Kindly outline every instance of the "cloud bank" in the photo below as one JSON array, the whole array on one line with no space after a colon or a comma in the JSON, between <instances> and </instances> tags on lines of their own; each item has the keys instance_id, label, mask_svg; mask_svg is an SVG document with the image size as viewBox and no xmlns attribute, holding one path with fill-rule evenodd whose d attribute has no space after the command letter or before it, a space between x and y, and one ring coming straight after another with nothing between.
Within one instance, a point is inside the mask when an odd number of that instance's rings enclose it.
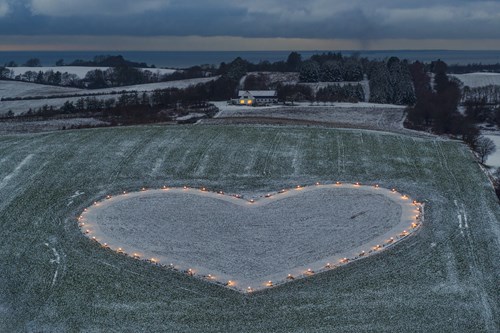
<instances>
[{"instance_id":1,"label":"cloud bank","mask_svg":"<svg viewBox=\"0 0 500 333\"><path fill-rule=\"evenodd\" d=\"M258 38L289 38L354 39L364 43L376 39L500 39L500 0L491 1L441 0L406 0L402 1L386 0L287 0L255 0L251 1L217 0L29 0L0 0L0 35L83 35L100 36L109 35L132 36L228 36Z\"/></svg>"}]
</instances>

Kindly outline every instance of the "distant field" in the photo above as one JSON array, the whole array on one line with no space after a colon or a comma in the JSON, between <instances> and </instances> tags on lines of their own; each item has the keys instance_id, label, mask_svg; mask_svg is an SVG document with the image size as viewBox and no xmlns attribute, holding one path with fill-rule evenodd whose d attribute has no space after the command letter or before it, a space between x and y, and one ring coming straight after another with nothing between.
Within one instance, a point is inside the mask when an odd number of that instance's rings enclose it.
<instances>
[{"instance_id":1,"label":"distant field","mask_svg":"<svg viewBox=\"0 0 500 333\"><path fill-rule=\"evenodd\" d=\"M464 86L468 86L472 88L485 86L492 85L500 85L500 73L471 73L467 74L456 74L450 75L457 78L463 82Z\"/></svg>"},{"instance_id":2,"label":"distant field","mask_svg":"<svg viewBox=\"0 0 500 333\"><path fill-rule=\"evenodd\" d=\"M0 136L0 332L99 332L103 331L198 332L498 332L500 328L500 259L500 209L491 185L465 146L457 142L364 131L297 127L251 126L197 126L173 127L152 126L53 132L48 134ZM79 230L75 217L85 207L108 194L163 186L200 186L248 195L261 195L279 188L337 180L394 187L426 204L424 225L417 234L383 253L307 279L289 283L271 290L247 296L111 252L92 243Z\"/></svg>"}]
</instances>

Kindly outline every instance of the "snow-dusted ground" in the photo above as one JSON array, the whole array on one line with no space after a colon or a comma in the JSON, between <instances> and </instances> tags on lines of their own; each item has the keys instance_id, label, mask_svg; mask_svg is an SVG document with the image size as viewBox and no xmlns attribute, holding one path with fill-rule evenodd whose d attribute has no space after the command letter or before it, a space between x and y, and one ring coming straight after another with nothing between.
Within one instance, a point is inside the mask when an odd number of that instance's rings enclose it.
<instances>
[{"instance_id":1,"label":"snow-dusted ground","mask_svg":"<svg viewBox=\"0 0 500 333\"><path fill-rule=\"evenodd\" d=\"M269 280L274 283L285 282L288 273L297 278L307 276L308 269L317 272L324 270L326 264L339 265L345 257L352 261L362 253L364 258L405 237L407 232L414 231L415 215L420 213L410 199L390 190L368 186L358 186L351 184L331 184L294 189L257 200L253 202L213 192L181 188L152 190L123 194L100 202L83 212L80 222L87 235L115 250L119 249L129 254L152 259L156 262L165 265L174 264L177 269L185 271L191 269L199 276L211 276L222 284L231 279L235 288L242 291L249 287L253 290L264 288Z\"/></svg>"},{"instance_id":2,"label":"snow-dusted ground","mask_svg":"<svg viewBox=\"0 0 500 333\"><path fill-rule=\"evenodd\" d=\"M359 126L363 128L369 128L387 130L402 130L405 117L405 107L403 106L368 103L334 103L327 105L316 105L312 106L308 103L299 103L295 106L274 105L265 107L252 107L233 105L229 105L225 102L214 102L220 111L215 117L220 119L207 120L206 122L230 121L233 117L235 121L242 118L260 118L264 119L269 118L308 121L318 122L349 126Z\"/></svg>"},{"instance_id":3,"label":"snow-dusted ground","mask_svg":"<svg viewBox=\"0 0 500 333\"><path fill-rule=\"evenodd\" d=\"M297 126L169 126L153 125L0 136L0 332L73 332L129 331L138 332L277 332L414 332L441 333L498 332L500 313L497 293L500 282L500 207L490 182L466 146L459 142L369 131ZM99 246L82 235L77 225L77 218L82 210L106 195L147 188L194 186L250 195L303 184L336 180L393 187L425 203L425 222L418 233L379 254L321 274L248 296L160 267L126 257Z\"/></svg>"},{"instance_id":4,"label":"snow-dusted ground","mask_svg":"<svg viewBox=\"0 0 500 333\"><path fill-rule=\"evenodd\" d=\"M64 73L75 74L80 78L84 78L89 71L98 70L106 71L110 67L97 67L75 66L58 66L36 67L20 67L6 67L9 69L14 71L14 75L21 75L29 71L33 71L38 72L40 71L45 72L51 70L55 72L60 71L58 72ZM177 71L173 69L151 68L140 68L140 70L144 71L146 70L163 75L166 74L170 74Z\"/></svg>"},{"instance_id":5,"label":"snow-dusted ground","mask_svg":"<svg viewBox=\"0 0 500 333\"><path fill-rule=\"evenodd\" d=\"M0 80L0 98L16 98L44 96L56 95L69 94L73 94L86 91L84 90L75 88L54 86L23 82L15 81L8 81Z\"/></svg>"},{"instance_id":6,"label":"snow-dusted ground","mask_svg":"<svg viewBox=\"0 0 500 333\"><path fill-rule=\"evenodd\" d=\"M10 121L0 122L0 135L19 133L32 133L52 131L65 129L69 129L73 127L92 126L92 127L109 125L108 123L94 118L70 118L66 119L57 119L42 121Z\"/></svg>"},{"instance_id":7,"label":"snow-dusted ground","mask_svg":"<svg viewBox=\"0 0 500 333\"><path fill-rule=\"evenodd\" d=\"M480 73L457 74L452 74L450 75L457 78L465 85L463 86L468 86L472 88L485 86L492 85L500 85L500 73L486 73L478 72Z\"/></svg>"}]
</instances>

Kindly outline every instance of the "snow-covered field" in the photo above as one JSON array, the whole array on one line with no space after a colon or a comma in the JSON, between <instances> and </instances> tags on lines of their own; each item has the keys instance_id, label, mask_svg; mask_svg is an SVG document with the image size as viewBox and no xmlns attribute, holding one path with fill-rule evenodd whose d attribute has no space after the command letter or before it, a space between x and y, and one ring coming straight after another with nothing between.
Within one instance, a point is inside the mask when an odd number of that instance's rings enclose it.
<instances>
[{"instance_id":1,"label":"snow-covered field","mask_svg":"<svg viewBox=\"0 0 500 333\"><path fill-rule=\"evenodd\" d=\"M13 71L15 76L21 75L29 71L33 71L37 72L41 71L44 72L52 70L52 71L56 72L58 71L62 73L75 74L80 78L84 78L89 71L98 70L106 71L110 67L97 67L75 66L58 66L36 67L25 67L22 66L18 67L6 67ZM177 70L173 69L151 68L140 68L140 70L144 71L146 70L163 75L166 74L171 74Z\"/></svg>"},{"instance_id":2,"label":"snow-covered field","mask_svg":"<svg viewBox=\"0 0 500 333\"><path fill-rule=\"evenodd\" d=\"M20 133L33 133L53 131L75 128L91 126L93 127L109 125L109 123L93 118L69 118L67 119L55 119L43 121L8 121L0 122L0 135Z\"/></svg>"},{"instance_id":3,"label":"snow-covered field","mask_svg":"<svg viewBox=\"0 0 500 333\"><path fill-rule=\"evenodd\" d=\"M297 120L327 123L343 126L359 126L364 128L368 128L386 130L402 130L405 117L405 107L403 106L368 103L333 103L326 105L321 104L312 106L308 103L296 103L296 106L290 106L276 105L265 107L250 107L234 105L228 105L224 102L213 103L218 107L220 111L215 118L220 118L225 120L233 118L267 118ZM206 120L212 123L218 120Z\"/></svg>"},{"instance_id":4,"label":"snow-covered field","mask_svg":"<svg viewBox=\"0 0 500 333\"><path fill-rule=\"evenodd\" d=\"M53 86L31 83L15 81L8 81L0 80L0 98L16 98L44 96L58 95L69 94L73 94L85 91L80 89L74 88Z\"/></svg>"},{"instance_id":5,"label":"snow-covered field","mask_svg":"<svg viewBox=\"0 0 500 333\"><path fill-rule=\"evenodd\" d=\"M275 284L286 282L289 273L296 278L306 277L309 269L315 272L323 271L329 262L333 266L340 265L346 258L351 261L374 254L404 238L409 231L415 230L415 214L419 212L410 199L398 193L377 187L348 184L330 184L296 188L282 193L274 193L253 202L228 195L194 189L175 188L143 191L113 196L90 207L80 217L79 222L87 236L117 251L152 259L156 263L164 265L174 264L177 269L185 271L190 269L198 276L210 277L222 284L232 280L231 287L241 291L264 289L270 280ZM185 209L192 204L195 208Z\"/></svg>"},{"instance_id":6,"label":"snow-covered field","mask_svg":"<svg viewBox=\"0 0 500 333\"><path fill-rule=\"evenodd\" d=\"M341 130L313 127L265 126L161 126L157 125L0 136L0 332L97 332L101 331L166 332L397 332L499 332L500 322L498 287L500 283L500 208L491 184L465 145L458 142L358 130ZM78 227L77 218L84 208L111 194L150 188L193 186L241 194L247 197L260 196L277 189L337 180L398 189L425 204L425 221L418 233L378 254L333 270L250 295L244 295L162 267L121 255L86 238ZM188 211L197 209L195 202L188 202L184 208Z\"/></svg>"},{"instance_id":7,"label":"snow-covered field","mask_svg":"<svg viewBox=\"0 0 500 333\"><path fill-rule=\"evenodd\" d=\"M468 86L472 88L477 87L481 87L491 85L500 85L500 73L486 73L478 72L480 73L457 74L452 74L450 75L457 78L465 85L463 86Z\"/></svg>"}]
</instances>

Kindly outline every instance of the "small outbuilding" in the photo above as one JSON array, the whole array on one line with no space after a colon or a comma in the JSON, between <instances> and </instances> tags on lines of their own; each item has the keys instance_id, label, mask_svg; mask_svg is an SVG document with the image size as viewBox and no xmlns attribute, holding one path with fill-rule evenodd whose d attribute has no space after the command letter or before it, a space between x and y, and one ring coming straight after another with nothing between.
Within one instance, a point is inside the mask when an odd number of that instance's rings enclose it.
<instances>
[{"instance_id":1,"label":"small outbuilding","mask_svg":"<svg viewBox=\"0 0 500 333\"><path fill-rule=\"evenodd\" d=\"M234 104L243 105L252 105L250 106L259 105L263 105L274 104L278 102L277 93L275 90L259 90L261 91L253 90L240 90L238 94L238 99L233 101Z\"/></svg>"}]
</instances>

